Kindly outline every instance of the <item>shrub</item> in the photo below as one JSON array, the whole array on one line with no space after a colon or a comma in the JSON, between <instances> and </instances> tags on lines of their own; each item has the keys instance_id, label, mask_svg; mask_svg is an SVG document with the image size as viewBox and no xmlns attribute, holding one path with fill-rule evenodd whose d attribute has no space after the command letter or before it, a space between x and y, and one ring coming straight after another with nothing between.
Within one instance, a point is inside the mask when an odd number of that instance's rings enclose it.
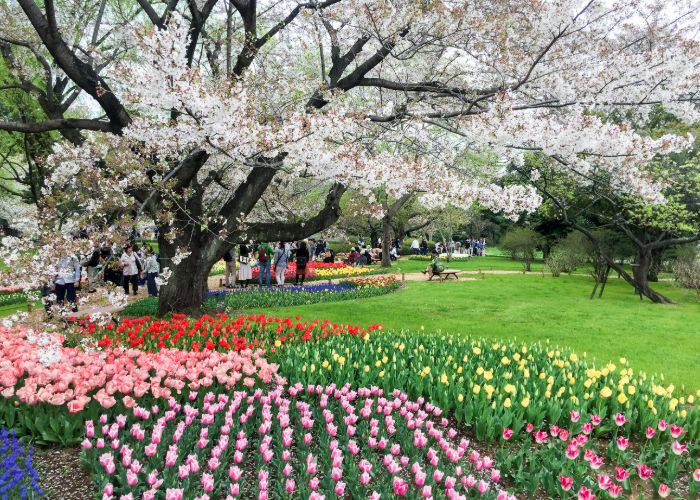
<instances>
[{"instance_id":1,"label":"shrub","mask_svg":"<svg viewBox=\"0 0 700 500\"><path fill-rule=\"evenodd\" d=\"M530 271L536 249L543 243L543 237L538 233L528 228L517 227L508 230L501 240L499 246L509 252L513 260L522 260L525 271Z\"/></svg>"},{"instance_id":2,"label":"shrub","mask_svg":"<svg viewBox=\"0 0 700 500\"><path fill-rule=\"evenodd\" d=\"M680 253L676 259L672 269L675 281L682 287L695 290L700 295L700 253L694 249Z\"/></svg>"}]
</instances>

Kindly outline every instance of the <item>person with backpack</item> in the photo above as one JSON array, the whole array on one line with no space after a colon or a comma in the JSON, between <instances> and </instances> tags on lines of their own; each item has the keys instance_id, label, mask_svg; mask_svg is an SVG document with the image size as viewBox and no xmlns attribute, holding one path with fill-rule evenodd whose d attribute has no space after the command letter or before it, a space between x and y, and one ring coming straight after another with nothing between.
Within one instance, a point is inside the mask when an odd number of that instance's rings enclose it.
<instances>
[{"instance_id":1,"label":"person with backpack","mask_svg":"<svg viewBox=\"0 0 700 500\"><path fill-rule=\"evenodd\" d=\"M224 254L223 259L225 263L225 282L224 286L227 288L233 288L235 280L235 262L233 252L230 250Z\"/></svg>"},{"instance_id":2,"label":"person with backpack","mask_svg":"<svg viewBox=\"0 0 700 500\"><path fill-rule=\"evenodd\" d=\"M241 244L239 248L239 255L238 259L239 263L238 275L237 277L240 284L245 287L252 281L252 267L250 261L250 247L245 244Z\"/></svg>"},{"instance_id":3,"label":"person with backpack","mask_svg":"<svg viewBox=\"0 0 700 500\"><path fill-rule=\"evenodd\" d=\"M308 247L306 241L301 241L295 255L296 262L295 285L298 284L304 285L303 284L306 273L306 269L310 258L310 252Z\"/></svg>"},{"instance_id":4,"label":"person with backpack","mask_svg":"<svg viewBox=\"0 0 700 500\"><path fill-rule=\"evenodd\" d=\"M268 288L271 286L271 260L273 252L270 246L266 242L261 242L258 248L259 277L259 287L262 289L264 279Z\"/></svg>"},{"instance_id":5,"label":"person with backpack","mask_svg":"<svg viewBox=\"0 0 700 500\"><path fill-rule=\"evenodd\" d=\"M126 295L129 295L129 284L131 283L133 291L133 296L138 294L139 275L142 273L142 265L138 257L130 244L127 244L119 261L122 272L122 283Z\"/></svg>"},{"instance_id":6,"label":"person with backpack","mask_svg":"<svg viewBox=\"0 0 700 500\"><path fill-rule=\"evenodd\" d=\"M274 254L273 262L273 266L275 273L276 281L278 285L284 285L285 281L285 273L290 257L290 251L286 243L280 241L278 244Z\"/></svg>"}]
</instances>

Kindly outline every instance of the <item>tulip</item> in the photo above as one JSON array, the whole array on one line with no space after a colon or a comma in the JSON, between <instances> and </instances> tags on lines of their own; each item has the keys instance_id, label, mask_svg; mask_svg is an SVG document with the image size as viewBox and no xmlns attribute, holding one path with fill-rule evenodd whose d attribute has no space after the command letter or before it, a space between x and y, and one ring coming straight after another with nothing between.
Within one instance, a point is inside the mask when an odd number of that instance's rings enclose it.
<instances>
[{"instance_id":1,"label":"tulip","mask_svg":"<svg viewBox=\"0 0 700 500\"><path fill-rule=\"evenodd\" d=\"M564 491L570 491L573 485L573 479L572 477L564 476L559 476L559 480L561 487Z\"/></svg>"},{"instance_id":2,"label":"tulip","mask_svg":"<svg viewBox=\"0 0 700 500\"><path fill-rule=\"evenodd\" d=\"M655 429L651 427L647 427L646 432L646 438L649 439L653 438L656 433L656 431Z\"/></svg>"},{"instance_id":3,"label":"tulip","mask_svg":"<svg viewBox=\"0 0 700 500\"><path fill-rule=\"evenodd\" d=\"M285 488L286 492L290 494L294 492L296 488L296 484L294 480L295 479L287 478L285 482Z\"/></svg>"},{"instance_id":4,"label":"tulip","mask_svg":"<svg viewBox=\"0 0 700 500\"><path fill-rule=\"evenodd\" d=\"M485 492L489 490L489 483L483 480L480 480L477 485L477 489L480 494L484 494Z\"/></svg>"},{"instance_id":5,"label":"tulip","mask_svg":"<svg viewBox=\"0 0 700 500\"><path fill-rule=\"evenodd\" d=\"M629 439L622 436L619 436L616 441L617 445L617 448L622 451L626 450L628 448L629 444Z\"/></svg>"},{"instance_id":6,"label":"tulip","mask_svg":"<svg viewBox=\"0 0 700 500\"><path fill-rule=\"evenodd\" d=\"M622 486L615 484L611 484L607 491L608 495L613 498L618 498L623 491L623 490Z\"/></svg>"},{"instance_id":7,"label":"tulip","mask_svg":"<svg viewBox=\"0 0 700 500\"><path fill-rule=\"evenodd\" d=\"M670 492L670 490L669 486L663 483L662 482L659 486L658 490L658 494L661 498L665 498L669 496Z\"/></svg>"},{"instance_id":8,"label":"tulip","mask_svg":"<svg viewBox=\"0 0 700 500\"><path fill-rule=\"evenodd\" d=\"M629 478L630 474L624 467L617 466L615 467L616 477L617 481L622 482Z\"/></svg>"},{"instance_id":9,"label":"tulip","mask_svg":"<svg viewBox=\"0 0 700 500\"><path fill-rule=\"evenodd\" d=\"M625 415L621 413L617 413L614 418L614 420L617 426L620 427L622 426L629 421L625 416Z\"/></svg>"},{"instance_id":10,"label":"tulip","mask_svg":"<svg viewBox=\"0 0 700 500\"><path fill-rule=\"evenodd\" d=\"M645 464L642 464L637 466L637 468L638 474L641 479L646 480L650 478L653 474L653 470L650 468Z\"/></svg>"},{"instance_id":11,"label":"tulip","mask_svg":"<svg viewBox=\"0 0 700 500\"><path fill-rule=\"evenodd\" d=\"M338 481L335 485L334 490L335 494L342 497L345 493L345 489L346 485L344 481Z\"/></svg>"},{"instance_id":12,"label":"tulip","mask_svg":"<svg viewBox=\"0 0 700 500\"><path fill-rule=\"evenodd\" d=\"M601 490L607 490L612 484L612 479L606 474L597 474L597 478L598 486Z\"/></svg>"},{"instance_id":13,"label":"tulip","mask_svg":"<svg viewBox=\"0 0 700 500\"><path fill-rule=\"evenodd\" d=\"M670 426L670 433L672 437L672 438L676 439L680 437L681 435L685 433L685 431L683 427L678 426L674 424Z\"/></svg>"},{"instance_id":14,"label":"tulip","mask_svg":"<svg viewBox=\"0 0 700 500\"><path fill-rule=\"evenodd\" d=\"M504 440L508 440L513 436L514 432L512 429L508 428L504 428L502 432L502 436Z\"/></svg>"},{"instance_id":15,"label":"tulip","mask_svg":"<svg viewBox=\"0 0 700 500\"><path fill-rule=\"evenodd\" d=\"M672 443L672 452L676 455L680 455L686 451L687 451L687 446L680 443L676 440Z\"/></svg>"},{"instance_id":16,"label":"tulip","mask_svg":"<svg viewBox=\"0 0 700 500\"><path fill-rule=\"evenodd\" d=\"M592 491L586 487L582 485L577 494L578 500L591 500L595 499L595 497Z\"/></svg>"}]
</instances>

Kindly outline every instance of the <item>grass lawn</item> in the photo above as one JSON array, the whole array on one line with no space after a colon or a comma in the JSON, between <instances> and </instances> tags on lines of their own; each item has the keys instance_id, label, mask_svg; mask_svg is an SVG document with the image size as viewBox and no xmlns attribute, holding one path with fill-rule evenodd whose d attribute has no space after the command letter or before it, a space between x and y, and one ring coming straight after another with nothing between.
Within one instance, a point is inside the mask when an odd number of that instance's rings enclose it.
<instances>
[{"instance_id":1,"label":"grass lawn","mask_svg":"<svg viewBox=\"0 0 700 500\"><path fill-rule=\"evenodd\" d=\"M692 392L700 388L700 301L694 293L677 288L669 283L657 283L656 288L677 301L678 305L658 305L639 300L628 285L618 279L610 280L603 299L588 300L593 279L582 276L542 277L538 275L488 275L478 281L444 282L408 282L405 289L391 295L348 302L339 302L266 310L270 314L284 316L298 315L308 319L316 318L355 324L382 323L393 329L425 329L496 338L516 338L526 341L544 341L548 339L554 344L566 346L599 362L617 362L620 357L626 357L634 369L665 375L665 381Z\"/></svg>"}]
</instances>

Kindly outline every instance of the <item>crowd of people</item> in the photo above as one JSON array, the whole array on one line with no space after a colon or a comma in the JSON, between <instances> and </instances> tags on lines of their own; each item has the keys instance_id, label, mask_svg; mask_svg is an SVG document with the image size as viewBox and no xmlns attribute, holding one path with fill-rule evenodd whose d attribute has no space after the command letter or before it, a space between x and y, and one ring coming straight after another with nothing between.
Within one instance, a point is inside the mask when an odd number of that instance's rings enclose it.
<instances>
[{"instance_id":1,"label":"crowd of people","mask_svg":"<svg viewBox=\"0 0 700 500\"><path fill-rule=\"evenodd\" d=\"M160 273L160 258L149 245L140 247L134 244L128 244L121 248L114 245L105 244L97 247L86 255L78 256L74 254L62 257L56 264L56 274L51 282L46 283L42 290L45 308L49 313L54 304L62 308L67 306L74 312L78 310L77 292L83 280L88 293L95 292L99 286L109 283L123 287L124 293L128 295L130 290L134 296L138 294L139 286L145 285L150 296L158 296L158 290L156 279Z\"/></svg>"},{"instance_id":2,"label":"crowd of people","mask_svg":"<svg viewBox=\"0 0 700 500\"><path fill-rule=\"evenodd\" d=\"M149 246L139 246L134 243L121 247L107 244L96 247L86 256L66 255L57 262L57 271L53 280L45 285L42 291L47 312L53 304L63 307L67 304L73 311L77 311L77 291L84 276L88 292L94 292L100 286L109 283L122 287L125 294L138 295L139 286L145 285L149 296L158 297L157 278L160 272L160 256ZM223 257L225 268L225 287L232 288L236 283L244 288L253 284L253 269L258 268L258 286L272 287L272 275L277 285L285 285L285 274L290 262L295 264L294 285L303 284L309 262L316 260L326 263L341 261L354 266L362 266L381 261L383 250L381 241L367 246L364 237L360 237L349 253L338 256L325 239L312 239L300 241L271 243L250 241L238 246L236 251L228 251ZM471 256L485 256L486 243L484 238L468 238L463 241L451 240L445 244L437 242L432 256L434 261L441 253L464 254ZM414 237L410 246L412 254L428 255L428 243L424 237L421 241ZM401 241L393 239L389 252L392 260L400 259ZM440 267L434 262L430 262L433 268Z\"/></svg>"},{"instance_id":3,"label":"crowd of people","mask_svg":"<svg viewBox=\"0 0 700 500\"><path fill-rule=\"evenodd\" d=\"M471 237L464 240L457 239L455 240L450 240L444 243L439 241L435 243L435 252L439 254L447 253L450 254L456 254L472 256L486 256L486 238L475 238ZM415 255L428 255L428 244L424 237L420 242L415 237L411 244L411 253Z\"/></svg>"}]
</instances>

